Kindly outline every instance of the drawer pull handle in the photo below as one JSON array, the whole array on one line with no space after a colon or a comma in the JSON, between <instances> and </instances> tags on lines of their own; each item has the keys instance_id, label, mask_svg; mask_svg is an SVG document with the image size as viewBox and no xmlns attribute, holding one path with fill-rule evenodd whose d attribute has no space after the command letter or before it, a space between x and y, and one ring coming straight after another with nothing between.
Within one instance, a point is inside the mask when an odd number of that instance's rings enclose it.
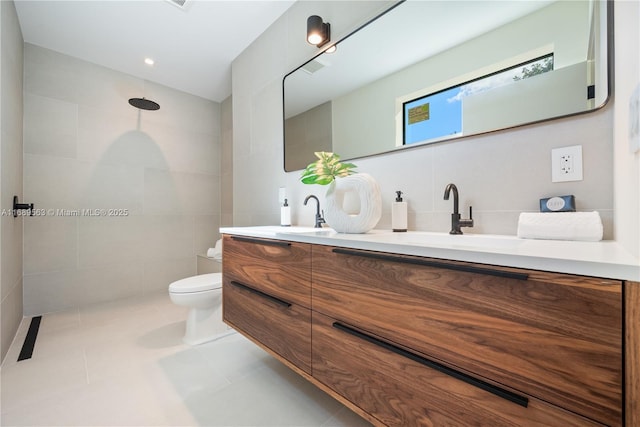
<instances>
[{"instance_id":1,"label":"drawer pull handle","mask_svg":"<svg viewBox=\"0 0 640 427\"><path fill-rule=\"evenodd\" d=\"M240 242L244 242L271 246L275 246L286 247L291 246L291 243L283 241L273 240L266 240L250 238L249 237L231 236L232 239Z\"/></svg>"},{"instance_id":2,"label":"drawer pull handle","mask_svg":"<svg viewBox=\"0 0 640 427\"><path fill-rule=\"evenodd\" d=\"M500 397L514 403L526 408L528 405L528 398L519 395L451 368L442 364L415 354L364 333L338 322L335 322L331 325L335 328L392 352L445 374Z\"/></svg>"},{"instance_id":3,"label":"drawer pull handle","mask_svg":"<svg viewBox=\"0 0 640 427\"><path fill-rule=\"evenodd\" d=\"M433 267L453 270L466 272L483 274L520 280L528 280L528 274L508 271L496 270L488 268L454 264L423 259L413 258L408 258L380 253L368 252L338 248L334 248L332 251L338 254L350 255L395 262L417 265Z\"/></svg>"},{"instance_id":4,"label":"drawer pull handle","mask_svg":"<svg viewBox=\"0 0 640 427\"><path fill-rule=\"evenodd\" d=\"M287 308L291 307L291 303L270 295L246 285L236 281L230 281L232 285L245 290L249 292L257 295L272 302L276 303L276 304Z\"/></svg>"}]
</instances>

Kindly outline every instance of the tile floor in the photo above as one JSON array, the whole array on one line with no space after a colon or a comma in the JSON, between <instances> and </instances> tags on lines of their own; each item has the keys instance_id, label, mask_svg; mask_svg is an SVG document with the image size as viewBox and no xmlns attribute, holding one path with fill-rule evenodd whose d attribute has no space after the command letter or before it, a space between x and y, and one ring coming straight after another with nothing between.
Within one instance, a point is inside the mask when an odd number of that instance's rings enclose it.
<instances>
[{"instance_id":1,"label":"tile floor","mask_svg":"<svg viewBox=\"0 0 640 427\"><path fill-rule=\"evenodd\" d=\"M5 426L338 426L369 426L365 421L273 358L241 335L236 333L214 342L191 348L181 342L187 310L171 303L167 293L95 305L81 309L43 315L32 359L16 362L31 320L25 318L1 368L0 425Z\"/></svg>"}]
</instances>

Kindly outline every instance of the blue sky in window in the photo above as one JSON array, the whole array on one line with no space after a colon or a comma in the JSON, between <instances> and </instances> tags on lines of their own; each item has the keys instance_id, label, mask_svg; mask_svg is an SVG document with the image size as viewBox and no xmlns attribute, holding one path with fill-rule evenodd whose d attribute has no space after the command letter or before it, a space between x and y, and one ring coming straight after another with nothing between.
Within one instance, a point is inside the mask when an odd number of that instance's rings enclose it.
<instances>
[{"instance_id":1,"label":"blue sky in window","mask_svg":"<svg viewBox=\"0 0 640 427\"><path fill-rule=\"evenodd\" d=\"M461 132L462 124L462 104L461 100L455 100L462 87L455 87L405 104L405 123L408 123L408 113L409 109L429 103L429 119L405 126L405 144L411 144L427 140L456 134Z\"/></svg>"}]
</instances>

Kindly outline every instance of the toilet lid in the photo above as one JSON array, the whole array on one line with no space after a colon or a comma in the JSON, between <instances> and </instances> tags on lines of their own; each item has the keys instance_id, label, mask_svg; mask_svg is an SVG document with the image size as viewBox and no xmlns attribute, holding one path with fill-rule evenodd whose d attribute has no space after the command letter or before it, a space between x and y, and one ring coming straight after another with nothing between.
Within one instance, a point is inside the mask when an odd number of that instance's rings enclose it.
<instances>
[{"instance_id":1,"label":"toilet lid","mask_svg":"<svg viewBox=\"0 0 640 427\"><path fill-rule=\"evenodd\" d=\"M198 292L210 290L219 289L222 287L222 273L210 273L190 277L176 281L170 284L169 288L169 292L178 293L185 293Z\"/></svg>"}]
</instances>

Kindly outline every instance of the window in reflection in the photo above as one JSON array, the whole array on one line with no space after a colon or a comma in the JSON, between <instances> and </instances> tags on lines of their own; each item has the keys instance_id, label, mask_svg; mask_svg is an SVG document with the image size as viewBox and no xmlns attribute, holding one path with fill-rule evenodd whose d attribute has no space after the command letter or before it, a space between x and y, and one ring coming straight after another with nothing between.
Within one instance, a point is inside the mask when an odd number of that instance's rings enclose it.
<instances>
[{"instance_id":1,"label":"window in reflection","mask_svg":"<svg viewBox=\"0 0 640 427\"><path fill-rule=\"evenodd\" d=\"M463 115L465 98L480 94L510 84L548 72L553 70L553 53L536 59L535 59L465 83L403 103L403 125L404 145L440 140L464 135Z\"/></svg>"}]
</instances>

